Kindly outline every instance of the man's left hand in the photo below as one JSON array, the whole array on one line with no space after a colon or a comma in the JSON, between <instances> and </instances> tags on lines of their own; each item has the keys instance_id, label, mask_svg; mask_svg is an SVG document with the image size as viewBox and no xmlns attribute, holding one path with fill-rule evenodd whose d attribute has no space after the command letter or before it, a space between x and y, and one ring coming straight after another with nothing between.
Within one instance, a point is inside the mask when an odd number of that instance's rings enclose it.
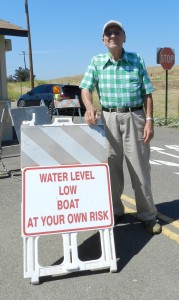
<instances>
[{"instance_id":1,"label":"man's left hand","mask_svg":"<svg viewBox=\"0 0 179 300\"><path fill-rule=\"evenodd\" d=\"M149 143L152 138L153 138L154 134L154 130L153 121L146 121L146 123L144 129L144 133L143 137L144 141L145 144Z\"/></svg>"}]
</instances>

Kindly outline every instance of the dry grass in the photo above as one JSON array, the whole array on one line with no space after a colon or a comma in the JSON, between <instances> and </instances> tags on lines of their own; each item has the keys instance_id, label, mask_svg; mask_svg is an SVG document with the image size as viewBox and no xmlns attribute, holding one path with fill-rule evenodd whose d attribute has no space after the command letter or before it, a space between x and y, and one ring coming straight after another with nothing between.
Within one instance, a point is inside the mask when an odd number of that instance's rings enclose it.
<instances>
[{"instance_id":1,"label":"dry grass","mask_svg":"<svg viewBox=\"0 0 179 300\"><path fill-rule=\"evenodd\" d=\"M160 65L155 67L147 67L148 72L155 90L153 94L154 104L154 117L165 117L165 94L166 85L165 80L166 72ZM177 118L179 117L179 66L175 66L170 70L168 72L168 117L172 117ZM13 99L17 99L21 93L26 93L30 88L28 83L21 83L23 84L15 83L9 83L8 88L9 98ZM79 85L83 76L82 74L77 76L59 78L51 80L43 81L36 81L34 85L38 85L44 83L59 83L72 84ZM95 107L99 107L99 102L98 97L96 92L93 93L93 99Z\"/></svg>"},{"instance_id":2,"label":"dry grass","mask_svg":"<svg viewBox=\"0 0 179 300\"><path fill-rule=\"evenodd\" d=\"M166 75L166 71L160 66L155 66L157 67L148 67L147 69L153 85L155 90L153 94L154 104L154 117L163 117L165 116L165 112L166 84L166 78L165 80ZM173 117L179 117L179 66L175 66L171 69L173 70L168 71L168 116ZM81 81L83 75L77 75L77 76L61 78L51 81L52 82L59 82L72 84L76 84L78 85ZM99 102L98 97L96 92L94 92L93 97L94 103L97 108L99 106Z\"/></svg>"},{"instance_id":3,"label":"dry grass","mask_svg":"<svg viewBox=\"0 0 179 300\"><path fill-rule=\"evenodd\" d=\"M165 116L166 102L166 71L161 67L149 67L147 69L154 87L153 100L154 98L154 117L160 117ZM168 110L167 116L170 117L178 118L179 116L179 66L175 66L172 68L173 69L168 71L168 102L167 106Z\"/></svg>"}]
</instances>

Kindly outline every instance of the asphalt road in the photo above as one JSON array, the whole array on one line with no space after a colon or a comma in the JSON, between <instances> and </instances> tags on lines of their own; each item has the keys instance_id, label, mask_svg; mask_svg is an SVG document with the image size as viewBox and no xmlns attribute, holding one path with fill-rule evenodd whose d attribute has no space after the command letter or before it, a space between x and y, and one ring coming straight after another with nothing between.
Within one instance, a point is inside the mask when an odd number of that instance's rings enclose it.
<instances>
[{"instance_id":1,"label":"asphalt road","mask_svg":"<svg viewBox=\"0 0 179 300\"><path fill-rule=\"evenodd\" d=\"M117 273L110 273L109 269L71 273L67 275L59 275L52 277L40 277L40 285L32 285L29 278L23 279L23 241L21 235L21 179L19 150L18 146L10 146L8 157L3 157L3 163L7 169L11 171L12 177L7 176L0 164L0 201L1 205L0 216L0 299L15 300L23 299L32 300L50 299L71 300L76 299L105 300L129 299L140 300L173 300L179 298L179 205L179 129L156 128L154 138L151 144L151 168L153 195L159 212L160 221L163 225L163 231L161 235L153 236L147 234L142 224L135 219L135 202L127 170L125 170L125 188L123 198L127 213L124 222L114 228L114 232L117 262ZM63 252L59 235L52 235L39 238L39 262L43 265L50 265L60 262L63 256ZM98 232L90 232L79 233L78 241L79 245L79 257L83 260L92 260L100 257L100 245Z\"/></svg>"}]
</instances>

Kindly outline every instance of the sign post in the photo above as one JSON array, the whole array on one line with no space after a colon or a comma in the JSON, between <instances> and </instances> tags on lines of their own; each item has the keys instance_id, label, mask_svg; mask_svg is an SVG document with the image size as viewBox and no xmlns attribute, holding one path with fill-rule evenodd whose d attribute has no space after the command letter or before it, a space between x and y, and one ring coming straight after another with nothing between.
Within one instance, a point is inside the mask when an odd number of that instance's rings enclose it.
<instances>
[{"instance_id":1,"label":"sign post","mask_svg":"<svg viewBox=\"0 0 179 300\"><path fill-rule=\"evenodd\" d=\"M161 48L159 55L159 62L163 68L165 71L166 69L166 84L165 101L165 125L167 121L168 105L168 70L170 70L173 66L175 63L175 55L174 50L170 48L164 47L165 48Z\"/></svg>"}]
</instances>

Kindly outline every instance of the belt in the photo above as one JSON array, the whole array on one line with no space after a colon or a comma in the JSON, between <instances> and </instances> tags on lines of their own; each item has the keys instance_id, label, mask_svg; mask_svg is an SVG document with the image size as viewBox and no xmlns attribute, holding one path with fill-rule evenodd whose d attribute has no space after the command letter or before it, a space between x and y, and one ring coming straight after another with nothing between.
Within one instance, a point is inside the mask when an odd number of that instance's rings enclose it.
<instances>
[{"instance_id":1,"label":"belt","mask_svg":"<svg viewBox=\"0 0 179 300\"><path fill-rule=\"evenodd\" d=\"M102 107L102 110L108 112L114 112L121 113L130 112L138 110L143 110L143 106L140 106L136 107L129 107L131 108L127 107L123 107L119 108L121 107L112 108L108 108Z\"/></svg>"}]
</instances>

